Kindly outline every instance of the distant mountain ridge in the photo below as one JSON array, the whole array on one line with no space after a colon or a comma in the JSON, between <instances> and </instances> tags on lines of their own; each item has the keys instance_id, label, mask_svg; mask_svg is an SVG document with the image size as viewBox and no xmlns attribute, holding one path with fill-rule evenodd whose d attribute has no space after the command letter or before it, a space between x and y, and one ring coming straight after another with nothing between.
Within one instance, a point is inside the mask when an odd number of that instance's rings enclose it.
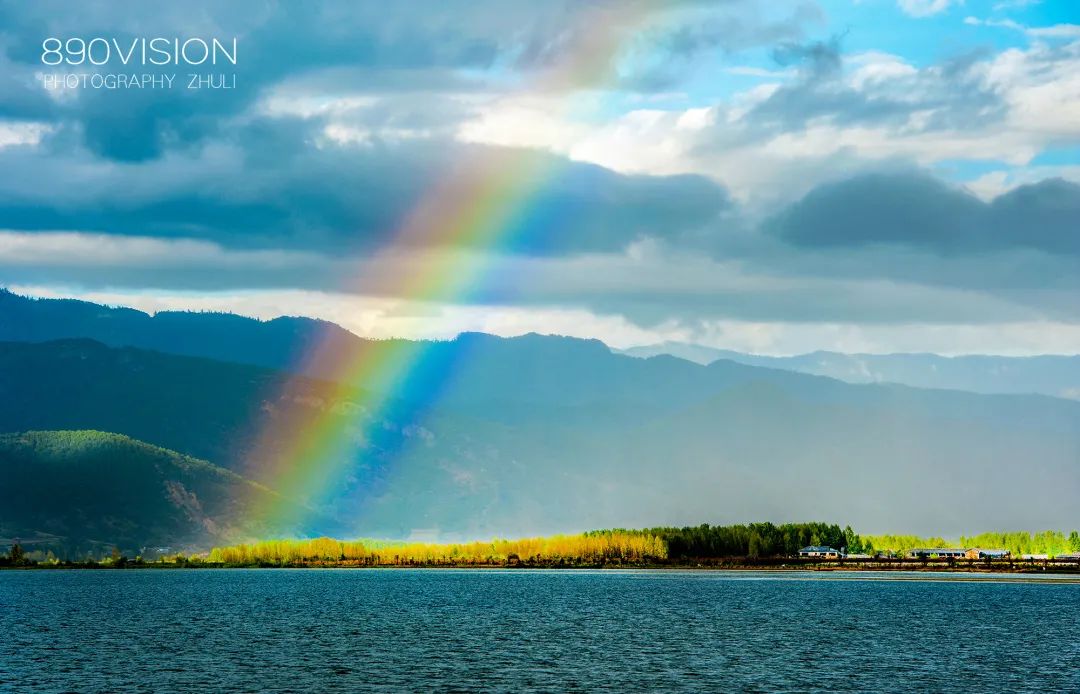
<instances>
[{"instance_id":1,"label":"distant mountain ridge","mask_svg":"<svg viewBox=\"0 0 1080 694\"><path fill-rule=\"evenodd\" d=\"M369 391L394 393L438 390L444 403L463 408L501 403L507 405L507 416L540 405L564 408L586 406L599 400L636 408L668 408L706 396L715 391L715 384L701 381L701 367L667 356L643 368L638 360L613 354L605 344L596 340L530 334L508 339L480 333L464 333L448 341L371 340L358 337L333 323L304 318L283 317L268 321L216 313L162 312L153 316L127 308L113 308L76 300L31 299L0 290L0 341L37 342L88 339L112 347L128 347L255 366L331 381L349 370L346 366L363 361L406 360L421 366L410 382L424 384L424 389L384 379L378 370L356 386ZM737 379L762 378L762 370L735 364L717 364L709 372ZM794 376L806 385L818 383L812 376ZM513 386L513 402L506 402L509 385Z\"/></svg>"},{"instance_id":2,"label":"distant mountain ridge","mask_svg":"<svg viewBox=\"0 0 1080 694\"><path fill-rule=\"evenodd\" d=\"M1080 401L1080 355L1045 355L1025 357L1010 357L991 355L965 355L949 357L929 353L851 354L823 351L785 357L748 354L687 343L667 342L618 350L622 354L642 358L669 355L706 365L722 359L748 365L787 370L833 378L852 383L897 383L915 387L949 389L991 394L1022 394L1035 393Z\"/></svg>"},{"instance_id":3,"label":"distant mountain ridge","mask_svg":"<svg viewBox=\"0 0 1080 694\"><path fill-rule=\"evenodd\" d=\"M360 337L331 322L299 317L281 317L267 321L221 313L163 312L151 315L129 308L114 308L72 299L30 299L0 289L0 341L44 341L86 337L114 347L126 346L272 368L317 378L334 379L342 372L341 364L365 358L377 358L385 351L426 351L429 362L454 367L466 351L505 350L506 344L493 336L466 333L453 341L368 340ZM978 393L1040 394L1080 400L1080 356L1051 355L1031 357L969 356L947 357L931 354L850 354L818 352L788 357L754 355L686 343L670 342L611 351L639 358L670 356L704 365L725 360L748 366L771 368L837 379L852 383L896 383L915 387L961 390ZM598 355L610 349L600 341L534 336L519 337L511 351L521 352L529 347L547 350L559 339L566 349L581 350L586 345ZM396 385L371 382L361 385L371 390L392 389ZM574 397L564 391L559 397Z\"/></svg>"},{"instance_id":4,"label":"distant mountain ridge","mask_svg":"<svg viewBox=\"0 0 1080 694\"><path fill-rule=\"evenodd\" d=\"M190 356L196 356L286 370L298 370L305 357L319 344L330 352L355 348L365 341L335 324L308 318L284 317L266 321L226 313L162 311L152 315L131 308L113 307L72 299L31 299L0 289L0 341L39 342L66 339L88 338L113 347L128 346Z\"/></svg>"}]
</instances>

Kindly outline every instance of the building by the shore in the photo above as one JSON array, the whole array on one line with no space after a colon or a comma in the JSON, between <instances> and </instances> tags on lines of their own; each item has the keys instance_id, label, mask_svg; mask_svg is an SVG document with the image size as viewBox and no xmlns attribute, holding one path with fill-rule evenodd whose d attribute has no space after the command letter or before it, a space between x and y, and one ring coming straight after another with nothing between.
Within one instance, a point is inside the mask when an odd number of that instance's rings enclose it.
<instances>
[{"instance_id":1,"label":"building by the shore","mask_svg":"<svg viewBox=\"0 0 1080 694\"><path fill-rule=\"evenodd\" d=\"M967 550L954 548L913 548L907 552L907 557L912 558L921 559L934 557L941 558L966 558L966 554Z\"/></svg>"},{"instance_id":2,"label":"building by the shore","mask_svg":"<svg viewBox=\"0 0 1080 694\"><path fill-rule=\"evenodd\" d=\"M799 550L799 556L804 557L830 559L838 559L842 556L840 551L831 547L825 546L808 546Z\"/></svg>"},{"instance_id":3,"label":"building by the shore","mask_svg":"<svg viewBox=\"0 0 1080 694\"><path fill-rule=\"evenodd\" d=\"M965 556L969 559L1008 559L1011 555L1011 551L1004 549L971 548L966 551Z\"/></svg>"},{"instance_id":4,"label":"building by the shore","mask_svg":"<svg viewBox=\"0 0 1080 694\"><path fill-rule=\"evenodd\" d=\"M958 548L915 548L908 551L906 556L909 558L918 559L938 558L947 559L1008 559L1011 555L1010 551L1005 549L973 548L962 549Z\"/></svg>"}]
</instances>

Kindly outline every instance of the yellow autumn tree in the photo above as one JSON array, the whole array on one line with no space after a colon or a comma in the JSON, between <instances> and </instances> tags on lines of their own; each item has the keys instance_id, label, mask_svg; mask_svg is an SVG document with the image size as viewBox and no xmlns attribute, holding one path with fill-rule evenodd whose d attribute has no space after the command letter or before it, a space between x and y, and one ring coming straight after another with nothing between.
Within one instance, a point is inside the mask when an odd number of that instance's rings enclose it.
<instances>
[{"instance_id":1,"label":"yellow autumn tree","mask_svg":"<svg viewBox=\"0 0 1080 694\"><path fill-rule=\"evenodd\" d=\"M663 540L651 534L625 531L604 531L585 534L562 535L516 539L496 539L489 542L451 543L424 543L382 542L369 540L343 541L325 537L301 540L273 540L213 548L208 561L234 565L308 565L331 564L356 565L502 565L516 560L539 563L640 563L667 558L667 548Z\"/></svg>"}]
</instances>

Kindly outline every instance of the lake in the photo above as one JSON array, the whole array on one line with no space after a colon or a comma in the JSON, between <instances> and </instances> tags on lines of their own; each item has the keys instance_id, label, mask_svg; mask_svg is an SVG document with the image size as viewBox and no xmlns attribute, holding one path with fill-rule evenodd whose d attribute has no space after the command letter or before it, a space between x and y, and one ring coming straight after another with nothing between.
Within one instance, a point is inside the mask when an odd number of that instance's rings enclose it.
<instances>
[{"instance_id":1,"label":"lake","mask_svg":"<svg viewBox=\"0 0 1080 694\"><path fill-rule=\"evenodd\" d=\"M799 691L1080 691L1080 585L1046 580L1016 581L1017 576L982 577L978 580L876 580L879 575L678 571L371 570L264 570L0 571L0 691L398 691L409 690L564 691L568 690Z\"/></svg>"}]
</instances>

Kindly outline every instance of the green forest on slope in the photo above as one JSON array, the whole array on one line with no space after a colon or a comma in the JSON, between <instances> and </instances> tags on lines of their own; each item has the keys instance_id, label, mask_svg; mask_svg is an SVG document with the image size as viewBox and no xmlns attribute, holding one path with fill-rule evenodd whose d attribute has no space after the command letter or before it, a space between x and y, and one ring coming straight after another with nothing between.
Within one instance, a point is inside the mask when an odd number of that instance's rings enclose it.
<instances>
[{"instance_id":1,"label":"green forest on slope","mask_svg":"<svg viewBox=\"0 0 1080 694\"><path fill-rule=\"evenodd\" d=\"M278 506L282 501L276 493L210 463L123 436L99 431L34 431L0 436L0 538L20 538L30 550L37 544L70 558L106 554L115 546L132 556L167 548L169 552L204 548L210 544L260 537L281 531L266 522L264 509Z\"/></svg>"}]
</instances>

